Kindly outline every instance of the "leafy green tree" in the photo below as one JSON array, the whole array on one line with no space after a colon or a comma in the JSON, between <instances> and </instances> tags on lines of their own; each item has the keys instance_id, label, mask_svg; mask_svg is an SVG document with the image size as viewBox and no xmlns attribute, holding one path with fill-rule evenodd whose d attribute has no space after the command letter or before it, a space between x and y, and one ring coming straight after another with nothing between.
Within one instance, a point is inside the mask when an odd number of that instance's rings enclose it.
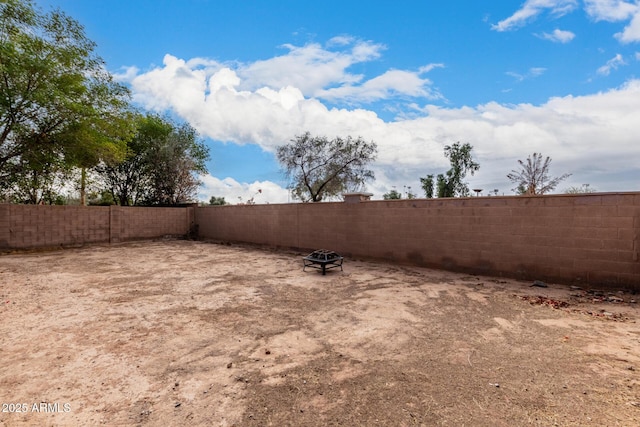
<instances>
[{"instance_id":1,"label":"leafy green tree","mask_svg":"<svg viewBox=\"0 0 640 427\"><path fill-rule=\"evenodd\" d=\"M472 175L479 170L480 164L473 160L472 152L473 146L468 143L462 144L457 142L450 146L446 145L444 151L445 156L450 160L451 168L444 174L438 174L435 183L437 197L466 197L470 195L468 185L464 180L468 172ZM434 175L429 175L425 178L420 178L423 189L427 198L433 197L434 191Z\"/></svg>"},{"instance_id":2,"label":"leafy green tree","mask_svg":"<svg viewBox=\"0 0 640 427\"><path fill-rule=\"evenodd\" d=\"M193 201L200 183L197 174L206 173L206 162L209 157L208 148L199 140L196 130L187 124L178 125L164 118L155 115L137 116L137 130L134 136L128 143L127 155L123 161L106 162L97 168L113 197L121 206L136 205L173 205Z\"/></svg>"},{"instance_id":3,"label":"leafy green tree","mask_svg":"<svg viewBox=\"0 0 640 427\"><path fill-rule=\"evenodd\" d=\"M41 152L33 151L25 154L16 160L15 165L22 169L22 173L17 174L13 177L11 190L9 194L9 201L14 203L37 204L55 204L61 194L64 185L71 175L71 171L62 164L59 157L46 150L39 151Z\"/></svg>"},{"instance_id":4,"label":"leafy green tree","mask_svg":"<svg viewBox=\"0 0 640 427\"><path fill-rule=\"evenodd\" d=\"M429 174L426 178L420 178L421 186L423 189L425 193L426 198L433 198L434 192L434 176L433 174Z\"/></svg>"},{"instance_id":5,"label":"leafy green tree","mask_svg":"<svg viewBox=\"0 0 640 427\"><path fill-rule=\"evenodd\" d=\"M551 178L549 175L549 169L551 161L550 157L543 158L542 154L538 153L534 153L530 156L528 156L526 162L518 160L521 170L514 170L506 176L517 186L514 190L517 194L528 195L540 195L545 194L553 190L558 184L572 174L563 174L562 176Z\"/></svg>"},{"instance_id":6,"label":"leafy green tree","mask_svg":"<svg viewBox=\"0 0 640 427\"><path fill-rule=\"evenodd\" d=\"M362 187L366 181L374 178L374 173L366 167L377 157L377 145L373 142L368 143L360 137L353 139L350 135L346 138L337 137L331 140L324 136L316 137L307 132L294 138L291 143L278 147L276 156L286 174L292 183L292 193L293 197L306 202L310 201L314 202L334 198L347 191L354 191Z\"/></svg>"},{"instance_id":7,"label":"leafy green tree","mask_svg":"<svg viewBox=\"0 0 640 427\"><path fill-rule=\"evenodd\" d=\"M222 197L211 196L210 200L209 201L209 205L226 205L229 203L224 199L226 198Z\"/></svg>"},{"instance_id":8,"label":"leafy green tree","mask_svg":"<svg viewBox=\"0 0 640 427\"><path fill-rule=\"evenodd\" d=\"M394 189L382 195L384 200L389 200L400 199L402 198L402 194Z\"/></svg>"},{"instance_id":9,"label":"leafy green tree","mask_svg":"<svg viewBox=\"0 0 640 427\"><path fill-rule=\"evenodd\" d=\"M115 83L111 75L105 71L103 61L93 53L95 44L86 38L82 25L58 10L44 14L38 11L30 0L5 0L0 2L0 192L12 194L27 190L31 192L48 192L45 188L25 188L28 182L32 186L42 182L31 179L36 175L42 178L44 174L57 175L74 166L84 167L96 164L98 159L105 156L123 156L126 136L119 121L121 113L128 108L129 92L124 86ZM45 153L46 162L39 165L37 153ZM53 180L49 176L45 181Z\"/></svg>"},{"instance_id":10,"label":"leafy green tree","mask_svg":"<svg viewBox=\"0 0 640 427\"><path fill-rule=\"evenodd\" d=\"M121 206L137 205L145 197L149 186L149 173L146 152L155 139L164 139L170 131L170 126L158 117L154 116L144 116L140 115L135 118L135 125L136 131L132 139L127 142L126 156L122 161L116 160L107 160L96 168L97 172L103 177L106 187L111 193L114 200Z\"/></svg>"},{"instance_id":11,"label":"leafy green tree","mask_svg":"<svg viewBox=\"0 0 640 427\"><path fill-rule=\"evenodd\" d=\"M207 146L198 139L197 131L188 124L176 125L172 124L170 133L163 139L155 139L149 149L146 160L149 172L149 191L145 200L145 204L174 205L194 201L197 195L197 191L201 183L197 175L207 173L206 162L209 158L209 152Z\"/></svg>"}]
</instances>

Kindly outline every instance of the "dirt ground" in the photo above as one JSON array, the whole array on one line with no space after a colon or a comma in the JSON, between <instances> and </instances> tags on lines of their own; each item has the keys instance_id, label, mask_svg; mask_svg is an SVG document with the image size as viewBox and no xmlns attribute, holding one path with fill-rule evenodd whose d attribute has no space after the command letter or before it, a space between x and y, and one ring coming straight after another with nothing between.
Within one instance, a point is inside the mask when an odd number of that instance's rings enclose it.
<instances>
[{"instance_id":1,"label":"dirt ground","mask_svg":"<svg viewBox=\"0 0 640 427\"><path fill-rule=\"evenodd\" d=\"M248 247L189 241L157 241L42 252L0 255L0 425L108 426L523 426L640 426L640 339L638 295L548 284L547 288L524 282L346 259L343 271L333 269L324 276L314 269L303 272L301 254Z\"/></svg>"}]
</instances>

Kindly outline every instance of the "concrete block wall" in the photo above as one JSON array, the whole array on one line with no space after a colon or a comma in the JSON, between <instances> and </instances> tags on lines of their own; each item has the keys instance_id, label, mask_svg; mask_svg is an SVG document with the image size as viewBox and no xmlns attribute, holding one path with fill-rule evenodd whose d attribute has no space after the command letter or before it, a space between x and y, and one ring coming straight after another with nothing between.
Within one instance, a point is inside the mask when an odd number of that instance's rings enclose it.
<instances>
[{"instance_id":1,"label":"concrete block wall","mask_svg":"<svg viewBox=\"0 0 640 427\"><path fill-rule=\"evenodd\" d=\"M40 206L0 204L0 250L79 245L186 235L198 228L201 239L243 242L301 250L330 249L348 256L357 256L438 268L527 279L556 280L571 283L587 283L613 287L620 286L640 290L640 193L601 193L582 195L479 197L452 199L426 199L324 203L163 208L123 207Z\"/></svg>"},{"instance_id":2,"label":"concrete block wall","mask_svg":"<svg viewBox=\"0 0 640 427\"><path fill-rule=\"evenodd\" d=\"M522 278L629 287L640 290L639 238L640 234L640 193L602 193L582 195L479 197L453 199L366 201L358 203L335 203L202 207L195 211L201 238L245 242L308 250L326 248L348 255L375 258L404 263L462 271Z\"/></svg>"},{"instance_id":3,"label":"concrete block wall","mask_svg":"<svg viewBox=\"0 0 640 427\"><path fill-rule=\"evenodd\" d=\"M112 206L112 215L117 216L118 220L112 222L112 233L111 242L144 239L150 239L165 236L184 236L188 234L193 223L193 207L178 208L170 207L124 207Z\"/></svg>"},{"instance_id":4,"label":"concrete block wall","mask_svg":"<svg viewBox=\"0 0 640 427\"><path fill-rule=\"evenodd\" d=\"M69 246L109 241L109 207L84 208L79 206L57 206L19 205L1 204L0 209L0 249L25 249L46 247Z\"/></svg>"},{"instance_id":5,"label":"concrete block wall","mask_svg":"<svg viewBox=\"0 0 640 427\"><path fill-rule=\"evenodd\" d=\"M42 248L79 245L95 243L107 243L160 237L168 235L181 236L188 234L194 220L194 207L177 208L133 207L123 207L115 206L103 207L22 205L0 204L0 250Z\"/></svg>"}]
</instances>

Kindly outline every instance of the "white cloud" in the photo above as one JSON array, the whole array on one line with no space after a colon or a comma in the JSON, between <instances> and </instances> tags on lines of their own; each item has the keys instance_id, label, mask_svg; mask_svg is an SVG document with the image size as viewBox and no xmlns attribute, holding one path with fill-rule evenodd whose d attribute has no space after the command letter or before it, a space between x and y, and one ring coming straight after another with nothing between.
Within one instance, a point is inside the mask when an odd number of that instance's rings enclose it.
<instances>
[{"instance_id":1,"label":"white cloud","mask_svg":"<svg viewBox=\"0 0 640 427\"><path fill-rule=\"evenodd\" d=\"M556 29L551 33L543 33L537 37L554 42L563 43L567 43L571 41L575 38L575 34L570 31Z\"/></svg>"},{"instance_id":2,"label":"white cloud","mask_svg":"<svg viewBox=\"0 0 640 427\"><path fill-rule=\"evenodd\" d=\"M290 85L295 86L306 96L315 96L316 92L330 85L355 84L362 80L363 76L349 73L347 69L357 63L372 61L380 57L383 45L354 39L344 36L339 38L334 38L329 45L344 48L340 50L330 50L317 43L309 44L301 47L290 45L283 45L289 51L284 55L239 66L236 73L243 78L243 88L251 90L265 86L273 88L278 88Z\"/></svg>"},{"instance_id":3,"label":"white cloud","mask_svg":"<svg viewBox=\"0 0 640 427\"><path fill-rule=\"evenodd\" d=\"M636 2L631 2L619 0L585 0L585 9L588 15L597 21L604 21L613 22L626 21L630 19L630 23L624 28L622 32L616 33L615 36L618 40L624 43L635 42L640 41L640 5Z\"/></svg>"},{"instance_id":4,"label":"white cloud","mask_svg":"<svg viewBox=\"0 0 640 427\"><path fill-rule=\"evenodd\" d=\"M597 21L602 20L612 22L628 20L633 14L637 13L638 5L630 2L619 0L584 0L585 6L585 10L587 14Z\"/></svg>"},{"instance_id":5,"label":"white cloud","mask_svg":"<svg viewBox=\"0 0 640 427\"><path fill-rule=\"evenodd\" d=\"M584 0L584 10L593 20L598 21L618 22L630 20L629 24L620 32L614 35L621 43L640 42L640 5L639 1L609 0ZM527 0L514 14L492 26L493 31L509 31L523 26L545 11L549 11L556 16L561 16L575 10L578 5L577 0ZM552 33L543 33L537 37L553 41L566 43L574 38L574 34L568 31L556 30Z\"/></svg>"},{"instance_id":6,"label":"white cloud","mask_svg":"<svg viewBox=\"0 0 640 427\"><path fill-rule=\"evenodd\" d=\"M315 95L319 98L331 101L338 100L361 102L370 102L395 96L423 97L432 99L439 98L439 94L430 88L431 81L420 77L419 73L400 70L390 70L381 75L371 79L359 85L345 85L340 87L317 91Z\"/></svg>"},{"instance_id":7,"label":"white cloud","mask_svg":"<svg viewBox=\"0 0 640 427\"><path fill-rule=\"evenodd\" d=\"M518 11L509 17L492 26L492 29L498 31L508 31L522 26L542 13L546 10L557 16L561 16L574 10L577 6L577 0L527 0Z\"/></svg>"},{"instance_id":8,"label":"white cloud","mask_svg":"<svg viewBox=\"0 0 640 427\"><path fill-rule=\"evenodd\" d=\"M140 71L137 67L133 66L129 66L131 67L123 67L121 68L121 72L113 74L115 80L119 82L128 82L132 80Z\"/></svg>"},{"instance_id":9,"label":"white cloud","mask_svg":"<svg viewBox=\"0 0 640 427\"><path fill-rule=\"evenodd\" d=\"M277 184L269 181L256 181L252 183L240 183L231 178L220 179L214 176L208 174L200 177L203 183L199 193L199 199L204 202L208 202L212 196L219 197L224 197L227 203L232 204L246 203L250 200L257 204L276 203L286 203L290 201L287 190L281 187Z\"/></svg>"},{"instance_id":10,"label":"white cloud","mask_svg":"<svg viewBox=\"0 0 640 427\"><path fill-rule=\"evenodd\" d=\"M481 165L480 172L469 181L479 188L498 188L508 193L510 188L505 177L520 159L535 151L553 157L553 173L573 172L580 185L587 181L600 190L628 190L637 188L637 165L634 159L640 158L640 146L635 139L640 132L640 80L632 80L620 88L587 96L554 98L539 106L527 104L503 105L493 102L475 107L443 108L432 105L419 107L414 103L415 115L387 123L374 112L363 108L329 108L318 99L307 95L293 83L278 87L264 86L254 89L233 66L198 60L187 61L166 55L163 66L138 75L131 81L134 97L147 107L170 110L190 123L205 137L241 144L257 144L269 152L304 131L327 136L358 136L378 142L379 154L374 168L378 179L369 187L379 196L393 187L412 186L412 191L419 192L419 176L446 171L448 164L443 155L443 146L458 141L471 143ZM340 96L369 97L416 93L424 82L418 74L391 70L358 86L359 93L344 93ZM273 203L286 201L287 191L270 182L245 183L205 176L205 199L212 195L248 199L261 187L266 201ZM607 65L609 70L623 64L622 56L615 56ZM532 68L524 75L534 77L544 72L544 68ZM620 171L632 171L624 181L620 177ZM318 88L316 92L329 91L333 85L330 81L327 88ZM398 76L407 79L403 87Z\"/></svg>"},{"instance_id":11,"label":"white cloud","mask_svg":"<svg viewBox=\"0 0 640 427\"><path fill-rule=\"evenodd\" d=\"M424 66L420 67L419 72L419 74L427 73L431 71L436 68L443 68L446 66L442 63L434 63Z\"/></svg>"},{"instance_id":12,"label":"white cloud","mask_svg":"<svg viewBox=\"0 0 640 427\"><path fill-rule=\"evenodd\" d=\"M627 64L621 54L616 54L612 59L608 60L606 64L598 68L597 73L601 75L605 75L605 76L610 74L611 70L615 70L619 67Z\"/></svg>"},{"instance_id":13,"label":"white cloud","mask_svg":"<svg viewBox=\"0 0 640 427\"><path fill-rule=\"evenodd\" d=\"M441 97L439 93L431 87L431 81L421 76L435 68L444 67L444 64L430 64L420 67L418 71L390 70L367 80L362 75L350 73L348 69L355 64L374 60L380 57L383 45L371 42L357 40L348 36L340 36L333 39L326 45L341 48L332 50L315 43L302 46L284 45L288 50L288 54L244 64L232 63L223 64L201 58L192 59L188 62L170 55L165 56L162 66L144 73L135 68L129 69L118 77L123 81L129 81L137 90L137 100L151 108L166 109L167 97L173 97L173 90L166 91L166 84L154 87L159 82L177 84L186 94L191 94L188 105L183 105L185 109L202 102L201 87L207 87L205 102L209 103L232 92L240 93L249 98L259 95L274 101L273 93L294 88L295 97L284 95L289 100L284 102L292 108L292 101L300 97L325 99L335 102L344 101L352 105L383 100L392 96L401 96L433 99ZM153 101L144 99L144 93L155 93Z\"/></svg>"},{"instance_id":14,"label":"white cloud","mask_svg":"<svg viewBox=\"0 0 640 427\"><path fill-rule=\"evenodd\" d=\"M615 36L620 42L625 43L636 42L640 41L640 7L638 7L630 23L626 26L622 32L614 34Z\"/></svg>"}]
</instances>

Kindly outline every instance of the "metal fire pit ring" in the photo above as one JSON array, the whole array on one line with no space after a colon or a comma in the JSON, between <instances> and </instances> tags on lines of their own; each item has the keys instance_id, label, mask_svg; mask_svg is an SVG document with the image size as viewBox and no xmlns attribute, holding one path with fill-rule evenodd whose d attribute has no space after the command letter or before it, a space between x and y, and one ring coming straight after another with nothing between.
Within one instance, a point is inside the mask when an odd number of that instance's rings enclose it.
<instances>
[{"instance_id":1,"label":"metal fire pit ring","mask_svg":"<svg viewBox=\"0 0 640 427\"><path fill-rule=\"evenodd\" d=\"M335 268L339 268L343 271L342 265L343 263L343 257L333 251L322 249L313 252L303 258L303 272L308 267L314 268L322 270L322 274L325 275L327 269Z\"/></svg>"}]
</instances>

